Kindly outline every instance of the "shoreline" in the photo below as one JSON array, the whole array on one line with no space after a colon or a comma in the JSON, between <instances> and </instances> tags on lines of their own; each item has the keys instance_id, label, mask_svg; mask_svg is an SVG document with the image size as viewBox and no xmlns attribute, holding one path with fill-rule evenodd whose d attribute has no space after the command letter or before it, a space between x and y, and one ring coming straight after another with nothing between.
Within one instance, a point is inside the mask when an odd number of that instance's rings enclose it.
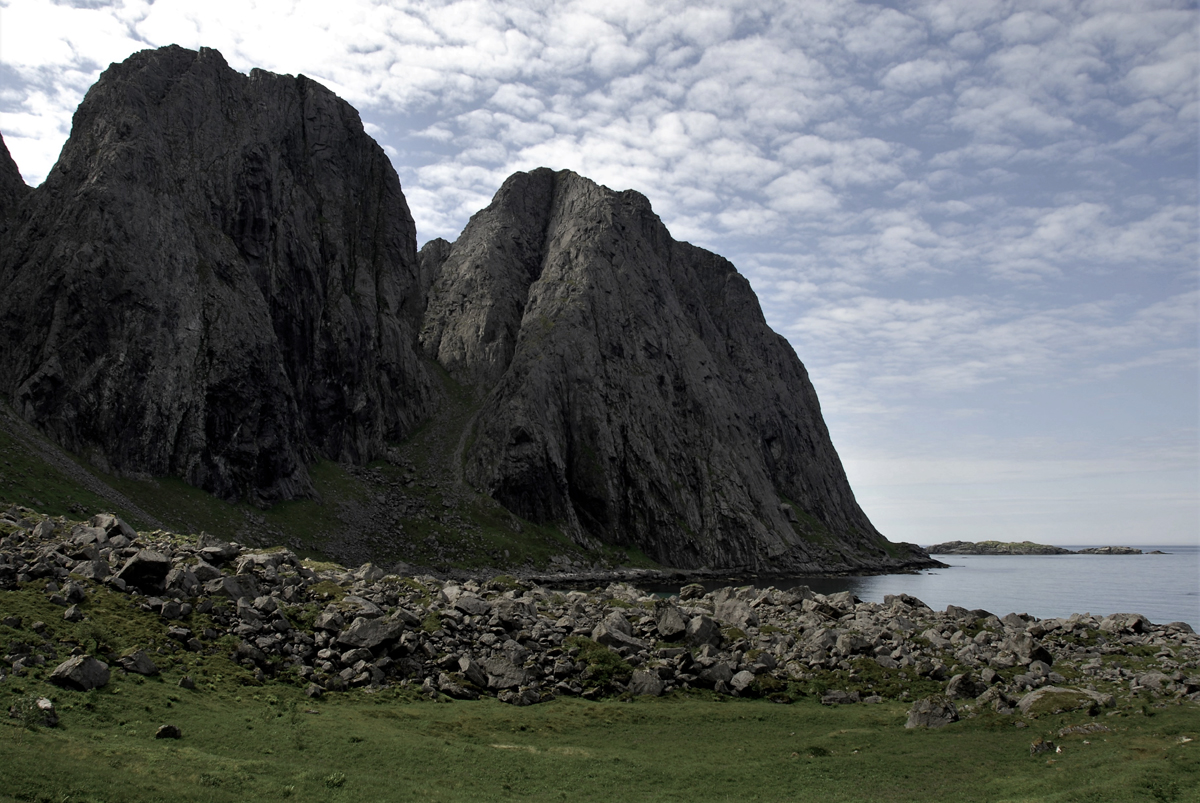
<instances>
[{"instance_id":1,"label":"shoreline","mask_svg":"<svg viewBox=\"0 0 1200 803\"><path fill-rule=\"evenodd\" d=\"M827 705L940 699L938 712L988 710L1003 716L1028 716L1040 699L1095 712L1144 699L1160 704L1200 703L1200 639L1186 622L1155 624L1137 613L1047 619L951 606L939 612L909 594L888 594L882 602L864 602L849 592L819 594L802 585L785 589L681 584L677 594L663 599L619 580L589 591L557 590L509 574L484 580L392 575L369 563L356 569L300 559L290 550L249 548L211 538L135 532L112 514L100 514L87 523L26 522L0 537L0 587L38 620L10 614L0 623L13 675L41 675L70 689L107 684L110 673L157 674L164 665L216 659L235 661L249 683L283 682L305 687L311 697L357 689L412 688L427 696L473 699L484 696L523 706L565 696L593 699L708 690L728 697L757 697L784 703L814 696ZM79 634L132 627L132 615L146 634L121 651Z\"/></svg>"}]
</instances>

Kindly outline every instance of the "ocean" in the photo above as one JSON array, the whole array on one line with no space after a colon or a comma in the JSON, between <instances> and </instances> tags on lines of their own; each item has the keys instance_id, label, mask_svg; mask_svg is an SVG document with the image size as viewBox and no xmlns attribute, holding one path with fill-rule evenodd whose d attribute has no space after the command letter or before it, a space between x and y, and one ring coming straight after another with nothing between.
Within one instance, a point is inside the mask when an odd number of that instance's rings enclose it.
<instances>
[{"instance_id":1,"label":"ocean","mask_svg":"<svg viewBox=\"0 0 1200 803\"><path fill-rule=\"evenodd\" d=\"M785 587L804 585L821 594L849 591L864 601L882 602L885 595L904 593L917 597L933 609L941 610L952 604L971 609L983 609L1001 616L1009 612L1026 613L1041 618L1066 617L1075 612L1102 616L1114 613L1140 613L1156 624L1184 621L1200 632L1200 545L1143 546L1137 545L1142 551L1161 550L1164 555L933 556L950 567L911 574L847 577L777 577L705 582L706 587L713 588L728 584ZM674 589L655 587L648 590L662 592Z\"/></svg>"}]
</instances>

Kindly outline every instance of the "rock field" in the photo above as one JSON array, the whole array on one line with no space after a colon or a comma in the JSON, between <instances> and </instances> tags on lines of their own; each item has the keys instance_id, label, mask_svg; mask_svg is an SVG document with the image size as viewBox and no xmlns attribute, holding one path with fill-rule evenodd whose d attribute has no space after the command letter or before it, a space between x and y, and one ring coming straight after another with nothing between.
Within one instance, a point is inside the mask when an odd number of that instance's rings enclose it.
<instances>
[{"instance_id":1,"label":"rock field","mask_svg":"<svg viewBox=\"0 0 1200 803\"><path fill-rule=\"evenodd\" d=\"M908 595L890 595L881 603L861 602L848 593L822 596L802 586L785 590L729 587L706 593L700 585L685 585L677 596L659 599L622 582L588 592L553 590L505 576L471 581L395 575L369 563L355 569L303 560L287 549L251 550L210 537L136 532L110 513L83 523L47 518L23 507L0 515L0 594L34 588L60 607L66 622L87 621L93 595L120 593L132 607L158 614L162 636L121 654L87 655L80 645L43 637L47 625L4 615L0 636L11 634L0 673L18 675L57 663L48 679L66 688L84 690L105 685L115 673L155 674L172 653L224 654L247 668L247 682L288 681L306 686L310 695L399 684L459 699L488 695L522 706L562 696L660 695L691 689L787 701L816 694L826 704L865 704L888 698L914 700L908 727L937 726L985 711L1018 718L1076 708L1096 714L1138 706L1200 703L1200 639L1186 623L1155 624L1135 613L1039 620L1024 614L999 615L952 606L937 612Z\"/></svg>"}]
</instances>

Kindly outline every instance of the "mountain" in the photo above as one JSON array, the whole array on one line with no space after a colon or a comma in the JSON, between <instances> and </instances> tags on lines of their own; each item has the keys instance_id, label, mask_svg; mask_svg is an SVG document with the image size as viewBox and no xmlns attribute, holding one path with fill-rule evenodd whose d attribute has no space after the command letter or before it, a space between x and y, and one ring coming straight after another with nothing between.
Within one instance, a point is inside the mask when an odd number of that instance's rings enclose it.
<instances>
[{"instance_id":1,"label":"mountain","mask_svg":"<svg viewBox=\"0 0 1200 803\"><path fill-rule=\"evenodd\" d=\"M471 425L462 457L465 479L525 519L562 522L577 537L637 547L661 562L680 567L726 566L797 571L862 560L887 560L886 544L857 504L823 421L815 391L792 347L768 327L748 282L726 259L672 238L644 196L632 191L614 192L572 172L541 169L512 176L453 244L429 243L421 253L436 274L420 337L425 353L485 398Z\"/></svg>"},{"instance_id":2,"label":"mountain","mask_svg":"<svg viewBox=\"0 0 1200 803\"><path fill-rule=\"evenodd\" d=\"M792 347L768 327L748 281L724 258L673 239L640 193L612 191L572 172L541 169L512 176L453 244L437 239L416 250L416 230L394 169L349 105L309 78L232 71L216 51L169 47L137 54L107 69L79 107L60 159L41 187L26 188L5 149L0 163L0 293L19 300L0 323L0 391L19 415L59 445L118 476L176 476L223 499L260 505L316 495L309 469L318 458L357 467L387 455L418 430L438 460L437 499L415 500L398 492L416 480L385 481L344 520L350 538L396 542L411 511L452 524L474 495L489 497L525 522L557 528L578 546L634 548L667 565L786 572L898 568L929 560L917 547L887 543L858 506L824 424L814 389Z\"/></svg>"},{"instance_id":3,"label":"mountain","mask_svg":"<svg viewBox=\"0 0 1200 803\"><path fill-rule=\"evenodd\" d=\"M115 473L174 475L221 497L265 504L310 493L307 465L318 457L359 462L379 456L386 441L404 438L430 410L433 394L427 370L414 346L423 303L413 222L394 170L380 147L365 134L356 110L314 81L256 70L247 76L230 69L218 52L169 47L137 54L105 71L74 115L71 135L45 183L29 193L13 188L11 160L0 159L0 203L14 208L0 258L0 293L23 301L10 306L0 325L0 389L22 416L68 449Z\"/></svg>"}]
</instances>

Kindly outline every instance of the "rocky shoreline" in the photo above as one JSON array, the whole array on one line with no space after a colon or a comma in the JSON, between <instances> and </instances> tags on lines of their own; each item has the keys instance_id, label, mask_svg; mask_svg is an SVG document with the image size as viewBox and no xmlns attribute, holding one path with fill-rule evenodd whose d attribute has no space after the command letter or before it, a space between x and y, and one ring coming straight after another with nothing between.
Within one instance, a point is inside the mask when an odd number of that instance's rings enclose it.
<instances>
[{"instance_id":1,"label":"rocky shoreline","mask_svg":"<svg viewBox=\"0 0 1200 803\"><path fill-rule=\"evenodd\" d=\"M958 608L935 611L909 595L890 595L881 603L860 601L847 592L825 596L804 588L726 587L710 592L691 582L666 599L613 580L589 591L560 590L512 576L473 579L394 575L368 563L356 569L301 559L287 549L253 549L207 537L135 532L110 513L76 524L15 507L0 517L0 590L44 596L66 623L86 622L103 595L119 595L120 603L156 622L157 633L121 655L88 650L58 628L8 615L0 624L8 673L42 675L67 688L86 689L106 684L113 673L151 674L183 653L228 657L246 669L245 683L280 681L300 684L312 695L398 685L465 700L487 695L522 706L566 695L588 698L667 694L695 689L788 702L811 695L828 704L913 700L910 725L934 726L983 712L1029 718L1048 711L1126 709L1132 706L1200 703L1200 639L1186 623L1154 624L1136 613L1047 619Z\"/></svg>"}]
</instances>

